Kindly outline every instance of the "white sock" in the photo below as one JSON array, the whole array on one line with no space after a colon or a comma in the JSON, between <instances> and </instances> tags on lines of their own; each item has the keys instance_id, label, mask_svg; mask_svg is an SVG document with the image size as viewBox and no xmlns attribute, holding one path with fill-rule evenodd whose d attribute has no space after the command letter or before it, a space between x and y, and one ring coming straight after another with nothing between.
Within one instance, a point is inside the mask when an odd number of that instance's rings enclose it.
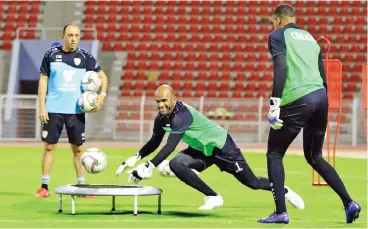
<instances>
[{"instance_id":1,"label":"white sock","mask_svg":"<svg viewBox=\"0 0 368 229\"><path fill-rule=\"evenodd\" d=\"M50 176L48 175L42 175L42 184L44 184L48 185L49 184Z\"/></svg>"},{"instance_id":2,"label":"white sock","mask_svg":"<svg viewBox=\"0 0 368 229\"><path fill-rule=\"evenodd\" d=\"M83 177L77 177L77 183L80 184L84 184L85 182L85 178Z\"/></svg>"}]
</instances>

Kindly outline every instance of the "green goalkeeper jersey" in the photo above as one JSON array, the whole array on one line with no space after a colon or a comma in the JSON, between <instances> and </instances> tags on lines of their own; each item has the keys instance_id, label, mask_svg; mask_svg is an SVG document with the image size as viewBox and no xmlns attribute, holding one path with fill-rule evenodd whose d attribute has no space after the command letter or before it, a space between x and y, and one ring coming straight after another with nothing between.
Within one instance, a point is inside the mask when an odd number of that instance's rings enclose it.
<instances>
[{"instance_id":1,"label":"green goalkeeper jersey","mask_svg":"<svg viewBox=\"0 0 368 229\"><path fill-rule=\"evenodd\" d=\"M206 117L195 109L187 104L178 101L174 109L173 113L169 117L159 114L158 115L155 120L154 135L161 135L161 129L171 134L183 134L182 140L192 148L202 152L207 156L211 156L214 148L216 147L220 149L223 148L228 134L226 130Z\"/></svg>"},{"instance_id":2,"label":"green goalkeeper jersey","mask_svg":"<svg viewBox=\"0 0 368 229\"><path fill-rule=\"evenodd\" d=\"M285 85L282 92L281 105L286 105L310 93L319 89L324 88L322 79L318 64L320 51L320 48L313 36L307 31L299 28L293 22L284 27L276 30L271 33L269 37L269 49L272 56L273 57L281 54L286 56L286 62L287 68Z\"/></svg>"}]
</instances>

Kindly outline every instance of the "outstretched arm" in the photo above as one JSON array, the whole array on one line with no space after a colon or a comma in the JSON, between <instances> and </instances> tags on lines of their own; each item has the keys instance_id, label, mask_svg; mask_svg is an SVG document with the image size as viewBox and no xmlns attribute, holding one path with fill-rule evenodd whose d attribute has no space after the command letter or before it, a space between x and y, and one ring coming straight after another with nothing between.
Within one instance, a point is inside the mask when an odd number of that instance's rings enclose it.
<instances>
[{"instance_id":1,"label":"outstretched arm","mask_svg":"<svg viewBox=\"0 0 368 229\"><path fill-rule=\"evenodd\" d=\"M124 161L118 168L116 172L116 176L118 176L124 171L126 167L133 167L138 161L147 156L156 150L161 143L163 138L166 132L162 129L162 125L158 116L155 120L155 123L152 137L151 138L141 149L140 151L133 156Z\"/></svg>"},{"instance_id":2,"label":"outstretched arm","mask_svg":"<svg viewBox=\"0 0 368 229\"><path fill-rule=\"evenodd\" d=\"M157 166L164 160L173 152L183 136L184 136L185 132L189 127L193 121L193 117L189 110L184 110L172 119L172 123L171 132L169 136L166 144L160 151L152 160L140 165L135 169L132 172L128 179L128 181L138 182L143 179L151 177L153 169Z\"/></svg>"},{"instance_id":3,"label":"outstretched arm","mask_svg":"<svg viewBox=\"0 0 368 229\"><path fill-rule=\"evenodd\" d=\"M170 134L169 136L166 144L159 152L151 161L152 164L156 167L170 155L175 149L179 143L184 134L185 133L180 133L182 134Z\"/></svg>"},{"instance_id":4,"label":"outstretched arm","mask_svg":"<svg viewBox=\"0 0 368 229\"><path fill-rule=\"evenodd\" d=\"M162 128L162 124L160 122L159 118L157 117L155 121L153 132L153 133L150 139L139 151L139 155L143 158L149 155L157 149L160 145L165 134L165 132Z\"/></svg>"}]
</instances>

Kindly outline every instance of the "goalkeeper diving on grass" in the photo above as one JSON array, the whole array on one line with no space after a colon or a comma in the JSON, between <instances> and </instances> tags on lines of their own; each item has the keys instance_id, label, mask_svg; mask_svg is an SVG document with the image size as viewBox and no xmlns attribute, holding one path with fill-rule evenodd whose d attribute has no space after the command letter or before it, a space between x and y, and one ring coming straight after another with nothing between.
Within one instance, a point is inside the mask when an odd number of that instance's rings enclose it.
<instances>
[{"instance_id":1,"label":"goalkeeper diving on grass","mask_svg":"<svg viewBox=\"0 0 368 229\"><path fill-rule=\"evenodd\" d=\"M130 173L128 181L137 183L152 176L152 171L173 152L182 139L189 147L180 152L170 161L169 166L172 172L182 181L205 195L205 204L198 209L203 210L209 210L223 205L223 201L222 197L208 186L192 169L201 172L214 164L219 167L220 171L225 171L231 174L244 185L255 190L264 190L271 191L270 183L268 178L255 176L251 169L244 158L241 152L225 129L210 120L192 107L180 101L177 101L174 90L168 85L162 85L156 90L155 94L159 112L155 119L153 133L152 137L141 149L137 154L122 163L116 172L117 176L123 172L126 167L133 167L136 162L152 153L159 147L166 132L170 133L166 144L157 154L152 160L139 165L134 169ZM303 209L304 205L302 198L289 188L285 186L284 190L286 199L296 208Z\"/></svg>"}]
</instances>

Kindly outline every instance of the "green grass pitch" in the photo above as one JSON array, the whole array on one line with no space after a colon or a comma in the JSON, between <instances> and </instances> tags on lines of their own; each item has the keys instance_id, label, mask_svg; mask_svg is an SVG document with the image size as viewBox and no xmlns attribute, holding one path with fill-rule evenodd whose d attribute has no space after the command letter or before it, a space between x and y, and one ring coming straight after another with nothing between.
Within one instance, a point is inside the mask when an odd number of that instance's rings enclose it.
<instances>
[{"instance_id":1,"label":"green grass pitch","mask_svg":"<svg viewBox=\"0 0 368 229\"><path fill-rule=\"evenodd\" d=\"M199 206L203 204L203 195L186 185L176 178L170 177L161 177L156 169L152 178L144 181L142 185L149 185L163 189L163 203L161 216L156 214L157 204L157 197L139 197L138 202L138 216L132 216L133 197L117 197L116 204L117 212L111 215L111 197L100 197L93 199L76 198L76 209L77 215L71 215L70 198L65 195L63 203L63 213L57 213L58 207L58 197L52 190L58 186L77 182L72 162L72 154L70 150L61 148L56 151L50 183L51 197L44 199L37 199L32 196L39 187L41 178L41 160L42 148L1 148L2 156L0 163L2 182L0 188L0 227L31 227L36 228L49 227L82 227L86 228L141 227L147 228L152 227L159 228L174 227L217 228L221 227L232 228L278 227L303 228L335 228L339 227L354 228L367 228L367 185L366 181L367 167L367 160L337 158L337 169L353 198L361 204L363 210L358 220L350 225L345 225L345 216L341 201L329 187L311 187L311 169L302 156L287 155L284 160L286 175L286 184L300 194L304 199L306 209L298 210L287 204L291 221L288 225L263 225L256 222L260 217L265 217L275 209L271 193L264 191L254 191L242 185L234 178L225 172L221 173L215 165L211 167L200 175L214 190L221 194L224 199L224 206L215 210L206 212L197 210ZM124 174L119 177L115 177L115 170L122 160L133 154L138 149L109 149L105 148L108 161L107 168L100 174L86 174L87 183L102 184L126 184L128 175ZM245 153L245 157L255 173L259 175L267 175L265 154L255 153Z\"/></svg>"}]
</instances>

